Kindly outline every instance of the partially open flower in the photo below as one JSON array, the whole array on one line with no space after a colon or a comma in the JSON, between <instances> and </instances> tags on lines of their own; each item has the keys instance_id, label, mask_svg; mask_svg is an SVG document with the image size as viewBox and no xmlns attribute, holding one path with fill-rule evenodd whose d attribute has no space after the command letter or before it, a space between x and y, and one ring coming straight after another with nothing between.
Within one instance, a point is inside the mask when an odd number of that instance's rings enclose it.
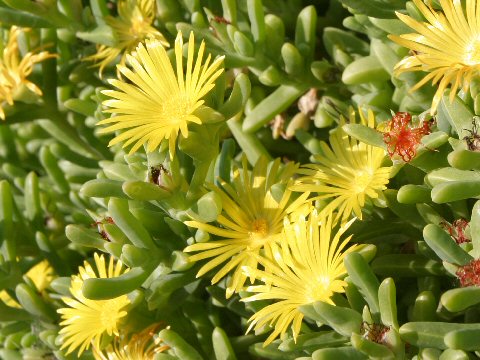
<instances>
[{"instance_id":1,"label":"partially open flower","mask_svg":"<svg viewBox=\"0 0 480 360\"><path fill-rule=\"evenodd\" d=\"M164 46L168 48L169 44L163 35L156 29L152 25L155 18L155 0L119 0L117 5L118 13L118 17L108 16L105 20L106 24L109 25L113 32L114 44L110 46L108 45L98 45L96 54L89 56L84 60L96 61L101 75L104 69L107 65L115 61L118 56L121 56L120 65L125 65L126 55L134 50L138 44L146 39L155 40L159 41Z\"/></svg>"},{"instance_id":2,"label":"partially open flower","mask_svg":"<svg viewBox=\"0 0 480 360\"><path fill-rule=\"evenodd\" d=\"M33 68L35 64L45 60L57 56L44 51L38 53L28 52L21 58L18 42L18 37L23 29L13 26L10 29L7 43L0 57L0 118L5 121L5 114L2 105L3 101L12 106L23 86L37 95L42 95L41 89L34 83L26 78L33 72Z\"/></svg>"}]
</instances>

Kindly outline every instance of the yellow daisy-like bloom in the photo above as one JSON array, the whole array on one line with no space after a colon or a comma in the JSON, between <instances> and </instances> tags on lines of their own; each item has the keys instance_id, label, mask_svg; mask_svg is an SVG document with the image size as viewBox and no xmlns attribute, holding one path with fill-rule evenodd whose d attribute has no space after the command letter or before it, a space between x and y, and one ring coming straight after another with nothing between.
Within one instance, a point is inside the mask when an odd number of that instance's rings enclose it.
<instances>
[{"instance_id":1,"label":"yellow daisy-like bloom","mask_svg":"<svg viewBox=\"0 0 480 360\"><path fill-rule=\"evenodd\" d=\"M342 129L345 119L341 118L340 124L329 137L330 147L325 142L321 143L321 154L314 156L318 164L307 164L300 168L298 173L303 175L290 188L295 191L307 191L319 194L311 200L331 199L322 211L329 212L338 211L337 217L344 221L348 219L353 212L357 218L362 219L362 209L368 199L383 198L383 190L385 190L390 178L391 167L382 167L382 163L385 157L385 149L366 144L351 137ZM369 109L367 118L360 112L361 124L374 128L375 122L373 112ZM350 112L350 123L356 123L355 111Z\"/></svg>"},{"instance_id":2,"label":"yellow daisy-like bloom","mask_svg":"<svg viewBox=\"0 0 480 360\"><path fill-rule=\"evenodd\" d=\"M431 80L434 85L438 83L438 87L433 99L430 112L434 114L447 87L451 84L450 100L452 101L460 87L466 91L469 87L473 77L477 75L480 68L480 1L474 0L466 0L466 14L465 14L460 0L439 0L443 12L438 12L426 5L420 0L412 0L428 22L420 22L411 17L397 12L399 19L417 32L398 36L392 35L388 36L397 43L414 51L414 55L405 58L396 65L395 70L396 75L404 72L419 71L424 71L429 73L410 90L413 91L419 88Z\"/></svg>"},{"instance_id":3,"label":"yellow daisy-like bloom","mask_svg":"<svg viewBox=\"0 0 480 360\"><path fill-rule=\"evenodd\" d=\"M119 90L105 90L104 94L115 99L106 100L103 104L111 109L105 110L116 115L101 121L97 124L107 124L116 123L102 130L103 133L128 129L110 141L109 146L127 140L122 147L134 144L130 150L130 154L138 150L140 146L147 143L147 152L153 152L165 138L169 140L170 158L174 157L177 136L180 130L182 137L188 137L188 127L189 121L200 125L202 121L194 112L204 104L203 98L214 86L214 82L223 71L220 67L224 57L218 58L210 64L211 58L210 54L202 64L206 44L202 41L194 65L194 36L192 32L189 37L186 71L184 76L182 49L183 45L182 35L180 31L175 41L176 75L164 48L159 41L147 40L145 46L141 43L132 55L127 55L127 60L132 67L134 71L124 66L119 66L119 70L131 83L113 79L109 82Z\"/></svg>"},{"instance_id":4,"label":"yellow daisy-like bloom","mask_svg":"<svg viewBox=\"0 0 480 360\"><path fill-rule=\"evenodd\" d=\"M159 41L163 46L168 47L169 45L163 34L151 25L155 18L155 0L120 0L117 5L118 13L118 17L112 17L110 16L105 19L106 24L109 25L112 30L115 43L113 46L101 45L97 45L97 53L85 58L85 60L98 62L99 71L101 76L104 69L107 65L115 61L115 59L121 54L120 64L125 66L126 55L134 50L138 44L146 39L155 40Z\"/></svg>"},{"instance_id":5,"label":"yellow daisy-like bloom","mask_svg":"<svg viewBox=\"0 0 480 360\"><path fill-rule=\"evenodd\" d=\"M94 258L96 272L89 263L85 261L83 267L79 267L79 274L72 276L70 291L74 298L64 297L62 299L69 307L57 310L61 315L63 321L59 324L62 328L59 333L63 335L63 343L61 349L68 348L67 354L78 348L78 357L82 354L84 350L89 348L92 341L95 347L100 348L100 344L102 337L105 333L109 335L119 335L118 330L118 324L120 319L127 315L125 308L131 303L126 295L106 300L92 300L85 298L82 292L82 287L85 280L91 278L110 278L117 277L129 270L124 269L121 261L114 262L111 257L107 268L104 256L95 253Z\"/></svg>"},{"instance_id":6,"label":"yellow daisy-like bloom","mask_svg":"<svg viewBox=\"0 0 480 360\"><path fill-rule=\"evenodd\" d=\"M93 349L93 355L96 360L153 360L156 354L163 352L170 347L166 345L161 345L162 340L158 337L157 333L161 325L159 324L153 324L137 334L132 335L131 337L125 336L116 337L113 343L107 346L103 351L94 346Z\"/></svg>"},{"instance_id":7,"label":"yellow daisy-like bloom","mask_svg":"<svg viewBox=\"0 0 480 360\"><path fill-rule=\"evenodd\" d=\"M51 282L55 276L53 268L50 265L47 260L43 260L31 268L29 270L25 275L27 277L32 281L36 288L40 293L44 292ZM7 305L12 307L21 308L20 304L19 304L13 299L10 296L5 290L0 291L0 299Z\"/></svg>"},{"instance_id":8,"label":"yellow daisy-like bloom","mask_svg":"<svg viewBox=\"0 0 480 360\"><path fill-rule=\"evenodd\" d=\"M274 330L264 343L265 347L279 336L284 334L291 324L294 340L298 336L303 318L303 314L299 310L300 306L318 301L322 301L334 305L331 299L334 293L343 293L347 283L341 279L347 272L343 262L345 255L350 252L356 250L355 245L345 250L351 236L341 240L340 238L354 220L344 224L335 234L332 239L333 215L322 213L318 215L314 210L307 221L303 218L291 223L285 219L285 228L280 245L272 244L274 259L260 258L259 262L264 266L265 270L258 270L245 266L244 271L249 275L261 280L265 284L250 286L246 291L257 293L241 300L247 302L262 300L278 300L256 312L250 319L251 323L248 330L260 328L268 324L274 326Z\"/></svg>"},{"instance_id":9,"label":"yellow daisy-like bloom","mask_svg":"<svg viewBox=\"0 0 480 360\"><path fill-rule=\"evenodd\" d=\"M46 51L40 52L36 54L31 52L26 53L22 58L21 56L18 44L18 37L22 30L14 25L10 29L7 44L3 50L3 53L0 59L0 118L5 121L5 113L2 106L3 101L13 106L16 95L25 87L36 94L41 96L42 92L38 86L26 78L32 73L34 65L46 59L57 56Z\"/></svg>"},{"instance_id":10,"label":"yellow daisy-like bloom","mask_svg":"<svg viewBox=\"0 0 480 360\"><path fill-rule=\"evenodd\" d=\"M251 173L247 170L247 160L243 158L243 172L238 169L234 170L232 184L221 182L221 188L212 185L208 186L209 190L215 191L221 198L223 207L222 213L217 219L219 226L204 223L197 221L190 221L184 222L189 226L203 230L208 233L220 237L206 242L193 244L185 248L184 252L200 252L190 257L190 261L196 261L212 258L198 271L197 278L221 264L227 262L216 274L211 281L213 285L229 273L233 272L228 284L226 292L227 298L242 289L247 278L241 268L247 266L251 268L257 268L257 256L262 250L267 257L272 255L271 246L277 240L283 229L283 220L285 216L298 216L298 214L307 214L312 206L306 200L309 194L307 192L291 202L291 191L286 189L280 197L276 199L272 193L272 187L276 184L286 184L298 167L291 162L281 169L279 158L272 163L269 170L266 158L262 158L258 161Z\"/></svg>"}]
</instances>

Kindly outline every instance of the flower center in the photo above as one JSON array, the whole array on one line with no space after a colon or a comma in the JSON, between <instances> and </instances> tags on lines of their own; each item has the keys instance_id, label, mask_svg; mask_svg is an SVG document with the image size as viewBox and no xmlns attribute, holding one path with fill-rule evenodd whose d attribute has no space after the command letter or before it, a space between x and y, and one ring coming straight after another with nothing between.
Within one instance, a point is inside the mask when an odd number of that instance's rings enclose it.
<instances>
[{"instance_id":1,"label":"flower center","mask_svg":"<svg viewBox=\"0 0 480 360\"><path fill-rule=\"evenodd\" d=\"M250 242L248 248L251 249L255 249L263 246L265 242L265 238L268 236L269 229L268 224L266 220L261 218L262 219L257 219L252 222L251 229L249 233L250 237Z\"/></svg>"},{"instance_id":2,"label":"flower center","mask_svg":"<svg viewBox=\"0 0 480 360\"><path fill-rule=\"evenodd\" d=\"M105 329L116 329L118 319L122 317L120 314L121 313L121 309L125 304L120 302L115 299L107 300L102 304L102 308L100 312L100 321Z\"/></svg>"},{"instance_id":3,"label":"flower center","mask_svg":"<svg viewBox=\"0 0 480 360\"><path fill-rule=\"evenodd\" d=\"M318 276L315 280L306 291L306 297L307 303L311 303L316 301L323 300L331 296L326 296L331 292L329 288L331 284L330 282L330 278L326 276Z\"/></svg>"},{"instance_id":4,"label":"flower center","mask_svg":"<svg viewBox=\"0 0 480 360\"><path fill-rule=\"evenodd\" d=\"M147 30L149 26L149 25L140 14L139 16L132 18L131 23L130 32L133 38L140 40L143 40L145 36L148 32Z\"/></svg>"},{"instance_id":5,"label":"flower center","mask_svg":"<svg viewBox=\"0 0 480 360\"><path fill-rule=\"evenodd\" d=\"M189 104L184 96L175 96L165 100L161 104L161 109L160 116L162 123L173 125L174 124L178 124L184 122L184 117L191 113Z\"/></svg>"},{"instance_id":6,"label":"flower center","mask_svg":"<svg viewBox=\"0 0 480 360\"><path fill-rule=\"evenodd\" d=\"M477 37L471 40L465 48L465 54L463 60L463 62L467 65L471 66L480 64L480 37Z\"/></svg>"},{"instance_id":7,"label":"flower center","mask_svg":"<svg viewBox=\"0 0 480 360\"><path fill-rule=\"evenodd\" d=\"M369 185L372 180L372 175L367 171L361 170L356 173L353 181L352 188L356 194L361 193L365 191L365 190Z\"/></svg>"}]
</instances>

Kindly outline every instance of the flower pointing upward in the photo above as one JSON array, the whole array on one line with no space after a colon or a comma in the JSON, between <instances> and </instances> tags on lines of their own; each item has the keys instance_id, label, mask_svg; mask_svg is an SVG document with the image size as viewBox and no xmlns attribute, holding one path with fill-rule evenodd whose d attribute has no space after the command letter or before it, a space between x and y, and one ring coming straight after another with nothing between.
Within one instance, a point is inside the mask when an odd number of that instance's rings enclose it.
<instances>
[{"instance_id":1,"label":"flower pointing upward","mask_svg":"<svg viewBox=\"0 0 480 360\"><path fill-rule=\"evenodd\" d=\"M210 65L211 55L202 63L205 50L205 42L201 42L196 59L194 63L194 36L192 31L189 38L186 71L184 75L182 50L183 39L180 31L175 42L176 74L174 71L166 51L160 42L153 40L146 40L145 44L140 44L132 54L127 56L127 60L133 71L126 66L118 65L119 71L131 82L113 79L108 81L119 90L107 90L103 93L113 99L106 100L103 104L109 108L105 111L116 115L101 121L97 124L113 124L100 131L106 133L121 130L126 130L110 141L109 146L125 141L123 147L131 145L130 154L135 152L145 143L147 147L147 152L153 152L165 138L169 140L170 158L174 157L177 138L179 131L184 138L188 137L188 123L203 124L201 119L195 112L205 103L202 99L214 86L214 82L224 70L220 66L224 57L217 58Z\"/></svg>"}]
</instances>

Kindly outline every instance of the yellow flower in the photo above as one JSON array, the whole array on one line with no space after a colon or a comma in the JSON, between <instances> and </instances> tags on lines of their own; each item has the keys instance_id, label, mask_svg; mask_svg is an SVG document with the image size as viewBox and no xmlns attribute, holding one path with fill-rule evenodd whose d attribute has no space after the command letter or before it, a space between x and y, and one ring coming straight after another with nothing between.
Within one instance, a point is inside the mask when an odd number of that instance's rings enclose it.
<instances>
[{"instance_id":1,"label":"yellow flower","mask_svg":"<svg viewBox=\"0 0 480 360\"><path fill-rule=\"evenodd\" d=\"M107 124L116 123L102 130L103 133L119 130L129 129L110 141L109 146L127 140L122 147L133 144L130 153L137 151L140 146L147 143L147 152L153 152L165 138L169 140L170 158L174 157L177 136L180 130L182 137L188 137L188 122L201 124L202 120L194 113L205 103L202 99L214 86L214 82L223 71L220 67L223 57L218 58L210 65L211 55L202 63L206 43L201 43L194 67L194 37L192 32L189 39L186 72L184 76L182 51L183 41L181 31L175 40L176 75L165 50L159 41L146 40L146 45L140 44L132 55L128 55L127 59L134 71L124 66L119 66L120 72L130 81L129 83L114 79L109 82L119 90L105 90L104 94L114 99L103 101L105 106L110 107L106 112L118 114L102 121L97 124Z\"/></svg>"},{"instance_id":2,"label":"yellow flower","mask_svg":"<svg viewBox=\"0 0 480 360\"><path fill-rule=\"evenodd\" d=\"M153 360L156 354L163 352L169 348L167 345L161 345L161 340L157 334L160 324L153 324L137 334L135 334L130 337L121 335L121 336L115 338L114 342L106 347L106 349L100 350L95 345L93 348L93 355L96 360Z\"/></svg>"},{"instance_id":3,"label":"yellow flower","mask_svg":"<svg viewBox=\"0 0 480 360\"><path fill-rule=\"evenodd\" d=\"M257 267L257 261L256 256L263 250L267 256L271 255L271 247L281 233L285 216L310 212L310 204L306 203L307 193L301 195L295 200L291 201L291 191L287 189L277 198L272 192L275 184L286 185L288 180L294 173L297 167L291 162L281 169L279 159L272 163L269 169L265 157L259 160L251 173L247 169L247 160L243 158L243 171L236 169L233 174L232 185L222 181L220 188L213 185L208 186L209 190L215 191L221 198L223 207L222 213L217 220L219 226L207 224L197 221L186 221L186 225L200 229L219 238L205 242L193 244L185 248L185 252L200 252L190 257L190 261L196 261L213 258L202 266L197 275L199 277L221 264L227 262L216 274L211 281L213 285L229 273L233 272L228 284L226 292L227 298L242 289L247 278L242 271L242 266Z\"/></svg>"},{"instance_id":4,"label":"yellow flower","mask_svg":"<svg viewBox=\"0 0 480 360\"><path fill-rule=\"evenodd\" d=\"M91 342L98 348L100 348L101 337L105 334L111 335L113 334L118 336L118 321L127 314L125 307L131 303L126 295L106 300L92 300L85 298L82 292L82 287L85 280L91 278L111 278L116 277L126 272L121 261L114 262L112 257L107 267L104 256L95 253L94 257L96 272L88 262L84 261L84 267L79 267L79 274L72 276L70 291L74 298L64 297L62 299L69 307L57 310L62 316L61 329L59 334L63 335L63 343L61 349L68 348L67 354L78 348L78 357L82 354L84 350L90 347Z\"/></svg>"},{"instance_id":5,"label":"yellow flower","mask_svg":"<svg viewBox=\"0 0 480 360\"><path fill-rule=\"evenodd\" d=\"M121 54L120 65L125 66L126 55L134 50L138 44L146 39L155 40L159 41L164 46L168 48L169 44L163 35L151 25L155 18L155 0L120 0L117 5L118 15L116 18L109 16L105 19L106 24L109 25L112 30L115 43L111 46L105 45L98 45L96 54L86 57L85 61L99 61L98 65L101 77L104 69L108 64L114 62L117 57Z\"/></svg>"},{"instance_id":6,"label":"yellow flower","mask_svg":"<svg viewBox=\"0 0 480 360\"><path fill-rule=\"evenodd\" d=\"M303 318L303 314L299 310L300 306L319 301L334 304L331 298L336 293L343 293L347 283L341 279L347 274L343 261L346 254L356 249L354 245L345 250L351 236L340 241L340 238L354 220L344 224L335 234L332 239L333 215L322 213L318 215L314 210L308 220L301 218L295 222L285 221L284 233L281 239L280 245L275 244L271 245L275 261L261 257L259 261L265 270L257 270L248 266L244 268L245 273L260 280L265 284L261 285L248 286L247 291L257 293L241 300L247 302L262 300L277 300L255 313L249 320L251 323L247 332L253 328L258 329L268 324L274 326L274 330L264 343L265 347L279 336L284 334L291 324L294 340L298 336Z\"/></svg>"},{"instance_id":7,"label":"yellow flower","mask_svg":"<svg viewBox=\"0 0 480 360\"><path fill-rule=\"evenodd\" d=\"M447 87L451 84L450 100L452 101L460 86L465 92L469 87L473 77L477 75L480 68L480 39L479 35L480 29L480 3L476 0L466 0L466 17L460 0L439 0L443 12L438 12L426 5L420 0L412 0L428 22L420 22L406 15L397 12L397 17L416 32L398 36L390 35L389 37L397 43L414 51L413 55L402 60L395 67L395 74L413 71L423 71L429 73L410 90L413 91L419 88L431 80L434 85L438 83L438 88L433 99L430 112L434 114L441 98Z\"/></svg>"},{"instance_id":8,"label":"yellow flower","mask_svg":"<svg viewBox=\"0 0 480 360\"><path fill-rule=\"evenodd\" d=\"M54 270L50 265L47 260L43 260L31 268L29 270L25 275L27 277L32 281L36 288L40 293L44 292L54 278ZM9 296L7 292L3 290L4 291L0 291L0 299L7 305L12 307L21 308L20 304Z\"/></svg>"},{"instance_id":9,"label":"yellow flower","mask_svg":"<svg viewBox=\"0 0 480 360\"><path fill-rule=\"evenodd\" d=\"M49 58L57 56L49 53L45 50L36 54L32 52L27 52L21 59L17 39L22 30L18 27L12 26L10 29L7 44L0 59L0 118L5 121L5 114L2 105L3 102L7 102L9 105L13 105L15 98L21 91L25 87L36 94L41 96L42 92L38 86L26 78L32 73L35 64Z\"/></svg>"},{"instance_id":10,"label":"yellow flower","mask_svg":"<svg viewBox=\"0 0 480 360\"><path fill-rule=\"evenodd\" d=\"M337 217L344 221L348 219L353 212L357 218L362 219L362 209L368 199L384 198L382 193L389 181L391 167L382 167L382 163L385 157L385 151L381 148L368 145L353 138L346 134L342 127L345 121L342 117L339 126L329 137L330 147L325 143L321 143L321 154L315 155L315 159L318 164L306 164L297 171L304 176L300 177L291 188L294 191L307 191L319 193L311 200L331 199L322 211L329 212L338 211ZM374 128L374 114L369 110L367 119L360 111L361 124ZM350 114L350 123L355 123L355 114L353 109Z\"/></svg>"}]
</instances>

